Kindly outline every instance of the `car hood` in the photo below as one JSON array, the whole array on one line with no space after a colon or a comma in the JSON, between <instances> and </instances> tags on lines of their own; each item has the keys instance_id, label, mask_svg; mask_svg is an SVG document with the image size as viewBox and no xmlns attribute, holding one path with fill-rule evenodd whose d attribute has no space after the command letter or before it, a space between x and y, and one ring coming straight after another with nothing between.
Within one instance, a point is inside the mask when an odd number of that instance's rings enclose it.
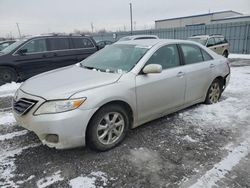
<instances>
[{"instance_id":1,"label":"car hood","mask_svg":"<svg viewBox=\"0 0 250 188\"><path fill-rule=\"evenodd\" d=\"M87 69L75 65L73 66L67 67L55 70L38 75L28 80L23 83L20 89L25 92L33 95L41 97L47 100L60 99L66 99L78 92L106 85L111 84L117 81L121 76L121 74L101 72Z\"/></svg>"}]
</instances>

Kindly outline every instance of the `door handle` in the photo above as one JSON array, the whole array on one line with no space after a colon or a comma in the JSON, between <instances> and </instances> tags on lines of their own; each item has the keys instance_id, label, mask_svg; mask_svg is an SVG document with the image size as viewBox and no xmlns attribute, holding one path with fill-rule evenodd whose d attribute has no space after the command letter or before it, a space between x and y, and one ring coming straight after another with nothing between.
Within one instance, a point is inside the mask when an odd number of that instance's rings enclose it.
<instances>
[{"instance_id":1,"label":"door handle","mask_svg":"<svg viewBox=\"0 0 250 188\"><path fill-rule=\"evenodd\" d=\"M214 68L216 66L214 64L210 64L210 68Z\"/></svg>"},{"instance_id":2,"label":"door handle","mask_svg":"<svg viewBox=\"0 0 250 188\"><path fill-rule=\"evenodd\" d=\"M54 57L57 57L58 56L57 53L53 53Z\"/></svg>"},{"instance_id":3,"label":"door handle","mask_svg":"<svg viewBox=\"0 0 250 188\"><path fill-rule=\"evenodd\" d=\"M180 78L184 76L186 74L183 72L178 72L177 77L181 77Z\"/></svg>"}]
</instances>

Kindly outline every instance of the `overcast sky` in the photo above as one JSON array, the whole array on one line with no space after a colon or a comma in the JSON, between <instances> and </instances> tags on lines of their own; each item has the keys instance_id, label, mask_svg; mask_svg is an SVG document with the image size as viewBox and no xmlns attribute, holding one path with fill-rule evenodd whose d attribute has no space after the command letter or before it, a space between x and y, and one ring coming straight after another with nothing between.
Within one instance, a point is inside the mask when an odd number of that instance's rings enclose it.
<instances>
[{"instance_id":1,"label":"overcast sky","mask_svg":"<svg viewBox=\"0 0 250 188\"><path fill-rule=\"evenodd\" d=\"M81 0L0 0L0 37L3 37L11 33L12 35L17 36L18 32L17 31L16 23L19 23L21 34L30 35L54 32L72 32L76 29L86 31L91 31L91 24L92 22L95 30L105 29L113 31L126 29L128 31L130 22L129 17L129 2L133 4L133 14L136 29L141 29L154 27L154 21L160 19L172 18L173 17L187 16L195 14L201 14L211 12L227 10L234 10L246 14L250 14L250 0L168 0L93 0L89 1Z\"/></svg>"}]
</instances>

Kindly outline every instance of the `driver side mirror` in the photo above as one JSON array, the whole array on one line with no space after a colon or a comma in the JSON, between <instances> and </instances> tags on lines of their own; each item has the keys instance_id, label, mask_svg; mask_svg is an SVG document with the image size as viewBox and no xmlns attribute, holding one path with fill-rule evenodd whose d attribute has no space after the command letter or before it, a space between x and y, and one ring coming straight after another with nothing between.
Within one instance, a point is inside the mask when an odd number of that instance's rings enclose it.
<instances>
[{"instance_id":1,"label":"driver side mirror","mask_svg":"<svg viewBox=\"0 0 250 188\"><path fill-rule=\"evenodd\" d=\"M146 65L143 69L142 71L144 74L148 74L161 73L162 71L162 66L158 64L148 64L150 65Z\"/></svg>"},{"instance_id":2,"label":"driver side mirror","mask_svg":"<svg viewBox=\"0 0 250 188\"><path fill-rule=\"evenodd\" d=\"M18 54L20 55L24 55L29 51L26 49L20 49L19 51L18 49Z\"/></svg>"}]
</instances>

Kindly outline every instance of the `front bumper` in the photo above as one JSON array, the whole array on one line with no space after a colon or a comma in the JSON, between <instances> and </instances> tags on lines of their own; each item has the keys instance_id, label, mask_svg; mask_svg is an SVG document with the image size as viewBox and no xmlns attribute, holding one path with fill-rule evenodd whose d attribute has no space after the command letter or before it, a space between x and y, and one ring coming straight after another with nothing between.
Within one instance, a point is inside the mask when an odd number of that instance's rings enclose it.
<instances>
[{"instance_id":1,"label":"front bumper","mask_svg":"<svg viewBox=\"0 0 250 188\"><path fill-rule=\"evenodd\" d=\"M39 101L27 114L23 115L17 114L13 109L14 116L18 124L23 127L34 132L39 138L43 144L53 148L62 149L75 148L73 147L85 146L85 139L86 129L89 121L92 116L96 110L96 109L85 110L77 109L71 111L60 113L53 114L33 115L34 112L45 100L41 98L19 91L18 98L27 98ZM51 142L46 139L48 135L58 135L58 142Z\"/></svg>"}]
</instances>

